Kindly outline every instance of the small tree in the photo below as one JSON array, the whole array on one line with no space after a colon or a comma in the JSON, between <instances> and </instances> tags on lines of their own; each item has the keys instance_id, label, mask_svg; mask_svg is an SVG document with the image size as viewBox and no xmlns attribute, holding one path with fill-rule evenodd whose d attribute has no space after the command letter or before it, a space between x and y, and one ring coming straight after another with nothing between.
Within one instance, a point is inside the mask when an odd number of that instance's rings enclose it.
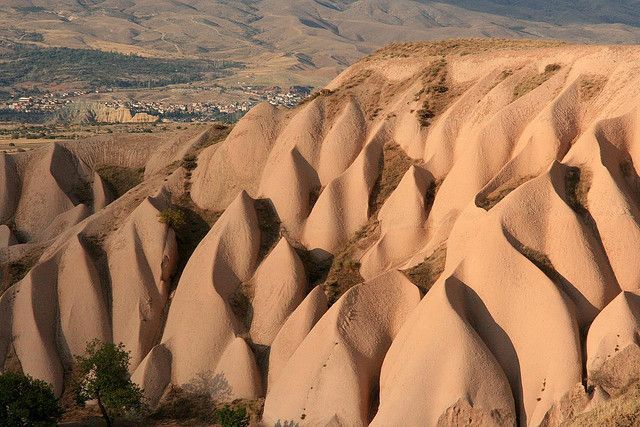
<instances>
[{"instance_id":1,"label":"small tree","mask_svg":"<svg viewBox=\"0 0 640 427\"><path fill-rule=\"evenodd\" d=\"M107 426L111 426L114 417L141 410L143 394L141 389L131 381L128 369L130 360L130 356L122 344L103 343L98 340L94 340L88 344L84 356L76 356L77 365L73 385L78 404L83 405L89 400L96 400Z\"/></svg>"},{"instance_id":2,"label":"small tree","mask_svg":"<svg viewBox=\"0 0 640 427\"><path fill-rule=\"evenodd\" d=\"M0 426L28 426L39 425L44 426L55 425L62 413L61 409L50 385L43 381L21 374L8 372L0 375Z\"/></svg>"}]
</instances>

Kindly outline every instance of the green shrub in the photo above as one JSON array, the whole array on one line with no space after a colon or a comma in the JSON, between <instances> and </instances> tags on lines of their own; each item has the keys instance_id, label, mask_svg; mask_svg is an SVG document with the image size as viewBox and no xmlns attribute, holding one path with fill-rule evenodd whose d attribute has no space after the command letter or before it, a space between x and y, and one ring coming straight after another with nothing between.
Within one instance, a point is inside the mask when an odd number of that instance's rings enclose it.
<instances>
[{"instance_id":1,"label":"green shrub","mask_svg":"<svg viewBox=\"0 0 640 427\"><path fill-rule=\"evenodd\" d=\"M167 208L160 212L159 217L160 222L166 224L172 228L176 231L181 230L186 224L186 218L185 214L181 210L174 208Z\"/></svg>"},{"instance_id":2,"label":"green shrub","mask_svg":"<svg viewBox=\"0 0 640 427\"><path fill-rule=\"evenodd\" d=\"M555 73L561 69L561 65L556 63L552 64L548 64L545 68L543 73L532 76L516 85L514 89L513 95L515 100L521 97L535 89L544 83L552 77Z\"/></svg>"},{"instance_id":3,"label":"green shrub","mask_svg":"<svg viewBox=\"0 0 640 427\"><path fill-rule=\"evenodd\" d=\"M131 381L129 372L130 354L124 350L124 344L103 343L98 340L94 340L88 344L84 356L76 356L76 369L74 373L72 386L78 404L82 405L89 400L96 400L107 426L111 426L115 417L137 412L142 409L143 391Z\"/></svg>"},{"instance_id":4,"label":"green shrub","mask_svg":"<svg viewBox=\"0 0 640 427\"><path fill-rule=\"evenodd\" d=\"M240 406L232 407L228 405L224 405L224 406L216 410L215 415L215 421L223 427L245 427L249 425L250 418L245 407Z\"/></svg>"},{"instance_id":5,"label":"green shrub","mask_svg":"<svg viewBox=\"0 0 640 427\"><path fill-rule=\"evenodd\" d=\"M62 413L61 409L50 385L43 381L21 374L8 372L0 375L0 426L32 426L37 425L42 426L55 425Z\"/></svg>"}]
</instances>

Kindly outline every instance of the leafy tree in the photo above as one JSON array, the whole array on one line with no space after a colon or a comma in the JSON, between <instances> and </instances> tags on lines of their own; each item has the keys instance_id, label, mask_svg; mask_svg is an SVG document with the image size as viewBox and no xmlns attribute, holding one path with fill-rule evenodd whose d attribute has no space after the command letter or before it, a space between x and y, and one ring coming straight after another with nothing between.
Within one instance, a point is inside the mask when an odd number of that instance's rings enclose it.
<instances>
[{"instance_id":1,"label":"leafy tree","mask_svg":"<svg viewBox=\"0 0 640 427\"><path fill-rule=\"evenodd\" d=\"M95 399L108 426L112 425L113 418L142 409L142 402L143 394L141 389L131 381L128 369L131 357L122 344L103 343L98 340L94 340L88 344L84 355L76 357L76 370L73 383L77 403L83 406L86 401Z\"/></svg>"},{"instance_id":2,"label":"leafy tree","mask_svg":"<svg viewBox=\"0 0 640 427\"><path fill-rule=\"evenodd\" d=\"M50 385L43 381L21 374L8 372L0 375L0 426L44 426L55 425L62 413L61 409Z\"/></svg>"}]
</instances>

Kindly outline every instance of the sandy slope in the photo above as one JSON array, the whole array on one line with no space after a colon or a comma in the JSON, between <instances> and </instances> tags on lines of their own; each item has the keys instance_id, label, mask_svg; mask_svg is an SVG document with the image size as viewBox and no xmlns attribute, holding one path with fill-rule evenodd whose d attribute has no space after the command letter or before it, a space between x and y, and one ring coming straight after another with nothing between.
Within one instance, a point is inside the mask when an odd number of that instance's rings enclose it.
<instances>
[{"instance_id":1,"label":"sandy slope","mask_svg":"<svg viewBox=\"0 0 640 427\"><path fill-rule=\"evenodd\" d=\"M92 337L124 342L133 355L132 373L155 405L172 386L203 386L217 400L265 398L264 423L292 421L304 425L557 425L617 394L639 376L640 267L633 258L640 243L640 180L634 166L640 153L637 100L640 93L640 48L497 41L463 41L442 43L393 45L352 66L315 97L293 111L259 105L237 124L225 141L199 150L208 135L166 142L138 158L117 144L98 150L69 145L37 150L29 162L18 156L4 156L0 165L1 215L8 227L0 228L0 255L17 260L44 239L48 245L35 267L0 297L0 361L51 382L60 393L68 360ZM157 214L173 204L201 214L224 211L191 255L179 250L184 235L159 221ZM98 158L145 168L145 182L114 202L93 175ZM200 152L193 175L174 163L189 151ZM78 197L77 182L93 182L89 204ZM61 225L46 234L41 228L53 221ZM30 243L16 246L13 234Z\"/></svg>"}]
</instances>

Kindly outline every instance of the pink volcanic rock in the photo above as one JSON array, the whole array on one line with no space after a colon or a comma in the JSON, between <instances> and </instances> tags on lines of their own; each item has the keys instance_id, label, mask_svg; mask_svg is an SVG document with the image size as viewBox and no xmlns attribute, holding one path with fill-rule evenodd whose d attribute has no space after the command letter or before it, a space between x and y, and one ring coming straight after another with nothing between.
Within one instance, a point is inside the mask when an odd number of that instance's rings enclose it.
<instances>
[{"instance_id":1,"label":"pink volcanic rock","mask_svg":"<svg viewBox=\"0 0 640 427\"><path fill-rule=\"evenodd\" d=\"M328 302L325 294L320 286L316 286L298 306L294 312L289 316L284 324L279 331L272 343L269 355L269 361L268 382L270 387L281 374L288 361L295 351L304 340L314 326L327 310Z\"/></svg>"},{"instance_id":2,"label":"pink volcanic rock","mask_svg":"<svg viewBox=\"0 0 640 427\"><path fill-rule=\"evenodd\" d=\"M191 194L195 203L202 208L213 210L224 210L243 189L254 194L258 186L258 181L277 134L277 129L279 114L276 108L267 103L263 103L250 111L240 123L236 125L231 133L223 143L210 146L202 152L198 159L198 166L193 173L193 183Z\"/></svg>"},{"instance_id":3,"label":"pink volcanic rock","mask_svg":"<svg viewBox=\"0 0 640 427\"><path fill-rule=\"evenodd\" d=\"M37 240L42 241L46 241L54 238L61 234L64 231L79 223L90 215L90 209L84 204L80 204L66 211L61 213L51 221L45 229L39 233Z\"/></svg>"},{"instance_id":4,"label":"pink volcanic rock","mask_svg":"<svg viewBox=\"0 0 640 427\"><path fill-rule=\"evenodd\" d=\"M335 120L322 143L322 147L318 169L321 185L325 186L344 172L355 159L360 152L365 141L366 133L366 123L361 109L351 98L340 114Z\"/></svg>"},{"instance_id":5,"label":"pink volcanic rock","mask_svg":"<svg viewBox=\"0 0 640 427\"><path fill-rule=\"evenodd\" d=\"M56 284L56 272L57 266L55 260L48 260L38 264L29 272L25 278L13 286L0 297L0 312L7 316L4 323L0 327L0 340L5 350L11 341L24 371L34 377L45 381L51 384L56 395L61 395L63 388L63 367L58 352L58 344L56 339L57 329Z\"/></svg>"},{"instance_id":6,"label":"pink volcanic rock","mask_svg":"<svg viewBox=\"0 0 640 427\"><path fill-rule=\"evenodd\" d=\"M269 346L288 317L304 299L306 295L307 281L303 264L293 248L285 238L281 238L279 242L258 268L252 280L254 288L254 295L251 303L253 308L252 322L249 332L253 342L257 344Z\"/></svg>"},{"instance_id":7,"label":"pink volcanic rock","mask_svg":"<svg viewBox=\"0 0 640 427\"><path fill-rule=\"evenodd\" d=\"M240 331L240 324L228 301L242 282L250 279L254 271L260 243L257 219L252 199L242 191L199 245L185 268L172 301L161 342L170 354L170 369L166 369L168 354L162 350L163 356L144 361L142 365L145 372L162 372L166 374L165 378L151 379L140 373L135 374L142 385L156 380L159 384L189 385L203 376L225 385L225 400L238 397L255 398L261 394L260 376L245 377L251 373L255 373L255 362L251 353L235 340ZM160 396L160 392L156 390L151 395ZM246 381L248 377L252 380L250 385ZM237 363L230 363L230 358Z\"/></svg>"},{"instance_id":8,"label":"pink volcanic rock","mask_svg":"<svg viewBox=\"0 0 640 427\"><path fill-rule=\"evenodd\" d=\"M380 222L381 234L379 239L364 255L361 260L362 265L361 274L365 279L372 278L385 271L406 262L416 251L423 247L427 240L425 225L428 213L426 203L426 197L430 187L433 183L424 170L415 166L411 166L402 179L396 189L389 197L378 213L378 218Z\"/></svg>"},{"instance_id":9,"label":"pink volcanic rock","mask_svg":"<svg viewBox=\"0 0 640 427\"><path fill-rule=\"evenodd\" d=\"M0 225L0 249L16 244L17 242L14 235L9 227L3 224L4 225Z\"/></svg>"},{"instance_id":10,"label":"pink volcanic rock","mask_svg":"<svg viewBox=\"0 0 640 427\"><path fill-rule=\"evenodd\" d=\"M38 238L42 232L57 216L79 204L84 203L91 197L90 174L88 167L77 159L71 151L61 145L54 143L29 164L22 176L21 196L15 214L16 229L23 233L29 238Z\"/></svg>"},{"instance_id":11,"label":"pink volcanic rock","mask_svg":"<svg viewBox=\"0 0 640 427\"><path fill-rule=\"evenodd\" d=\"M310 166L295 147L282 160L277 169L265 176L260 189L261 194L272 202L280 220L285 228L292 236L299 237L302 231L305 222L311 210L311 194L314 189L319 189L319 184L314 169Z\"/></svg>"},{"instance_id":12,"label":"pink volcanic rock","mask_svg":"<svg viewBox=\"0 0 640 427\"><path fill-rule=\"evenodd\" d=\"M333 252L367 222L369 207L369 196L379 173L379 161L382 154L381 139L375 139L363 148L359 156L344 173L334 180L323 190L309 217L304 230L303 241L309 248L319 248L328 252ZM348 205L349 209L344 208Z\"/></svg>"},{"instance_id":13,"label":"pink volcanic rock","mask_svg":"<svg viewBox=\"0 0 640 427\"><path fill-rule=\"evenodd\" d=\"M640 351L637 340L640 329L640 297L636 294L629 292L622 292L602 310L592 323L589 329L586 346L587 357L586 366L590 380L603 385L609 393L619 392L640 378Z\"/></svg>"},{"instance_id":14,"label":"pink volcanic rock","mask_svg":"<svg viewBox=\"0 0 640 427\"><path fill-rule=\"evenodd\" d=\"M27 373L51 382L59 394L69 355L94 336L123 341L134 356L135 377L154 404L172 386L204 390L218 400L266 398L264 423L293 421L302 425L514 425L558 424L620 392L640 375L636 299L640 274L635 255L640 244L640 152L638 46L565 46L554 42L472 41L396 44L351 66L312 100L292 110L261 104L240 121L226 140L201 151L192 178L174 164L207 141L207 133L97 137L0 157L0 222L27 243L0 248L3 294L0 298L0 367L15 355ZM212 211L226 210L190 258L172 297L167 294L175 263L175 235L157 216L171 201L209 218ZM321 280L328 266L319 262L350 256L359 261L364 283L349 290L328 310ZM143 183L112 204L95 172L105 165L145 171ZM265 242L252 197L270 200L283 225L280 234L286 237L257 265ZM395 189L388 186L402 178L382 148L396 143L414 163ZM11 286L16 266L30 266L44 249L42 258L22 281ZM419 292L398 269L415 281L435 283L418 306ZM378 225L379 240L358 232L365 224ZM374 218L373 196L390 195ZM585 365L594 394L590 397L582 384ZM336 263L337 277L357 273ZM443 267L430 255L446 253ZM99 290L112 286L112 300ZM306 248L304 270L297 258ZM306 286L317 286L305 299Z\"/></svg>"},{"instance_id":15,"label":"pink volcanic rock","mask_svg":"<svg viewBox=\"0 0 640 427\"><path fill-rule=\"evenodd\" d=\"M387 273L372 281L352 288L331 308L313 328L282 369L280 374L271 385L266 399L263 418L266 423L274 423L278 421L292 421L312 425L325 425L332 422L342 425L365 425L371 420L371 398L373 390L377 388L378 372L388 348L405 318L419 301L419 292L401 273Z\"/></svg>"},{"instance_id":16,"label":"pink volcanic rock","mask_svg":"<svg viewBox=\"0 0 640 427\"><path fill-rule=\"evenodd\" d=\"M87 343L97 338L104 343L112 340L110 316L107 301L107 292L104 288L93 260L87 251L81 237L76 235L70 241L59 262L58 269L58 298L60 326L69 355L80 355L84 353Z\"/></svg>"},{"instance_id":17,"label":"pink volcanic rock","mask_svg":"<svg viewBox=\"0 0 640 427\"><path fill-rule=\"evenodd\" d=\"M136 209L118 231L111 236L106 248L110 274L112 298L113 338L115 342L123 342L131 354L131 370L135 368L151 349L161 334L171 278L177 262L177 249L174 231L167 225L161 222L159 216L163 204L161 200L147 198Z\"/></svg>"},{"instance_id":18,"label":"pink volcanic rock","mask_svg":"<svg viewBox=\"0 0 640 427\"><path fill-rule=\"evenodd\" d=\"M459 402L471 406L468 423L485 421L479 424L511 425L515 423L515 407L508 380L500 365L474 328L472 320L467 319L464 284L453 278L439 281L429 292L401 329L385 358L380 377L380 405L371 426L398 425L436 425L443 414Z\"/></svg>"}]
</instances>

